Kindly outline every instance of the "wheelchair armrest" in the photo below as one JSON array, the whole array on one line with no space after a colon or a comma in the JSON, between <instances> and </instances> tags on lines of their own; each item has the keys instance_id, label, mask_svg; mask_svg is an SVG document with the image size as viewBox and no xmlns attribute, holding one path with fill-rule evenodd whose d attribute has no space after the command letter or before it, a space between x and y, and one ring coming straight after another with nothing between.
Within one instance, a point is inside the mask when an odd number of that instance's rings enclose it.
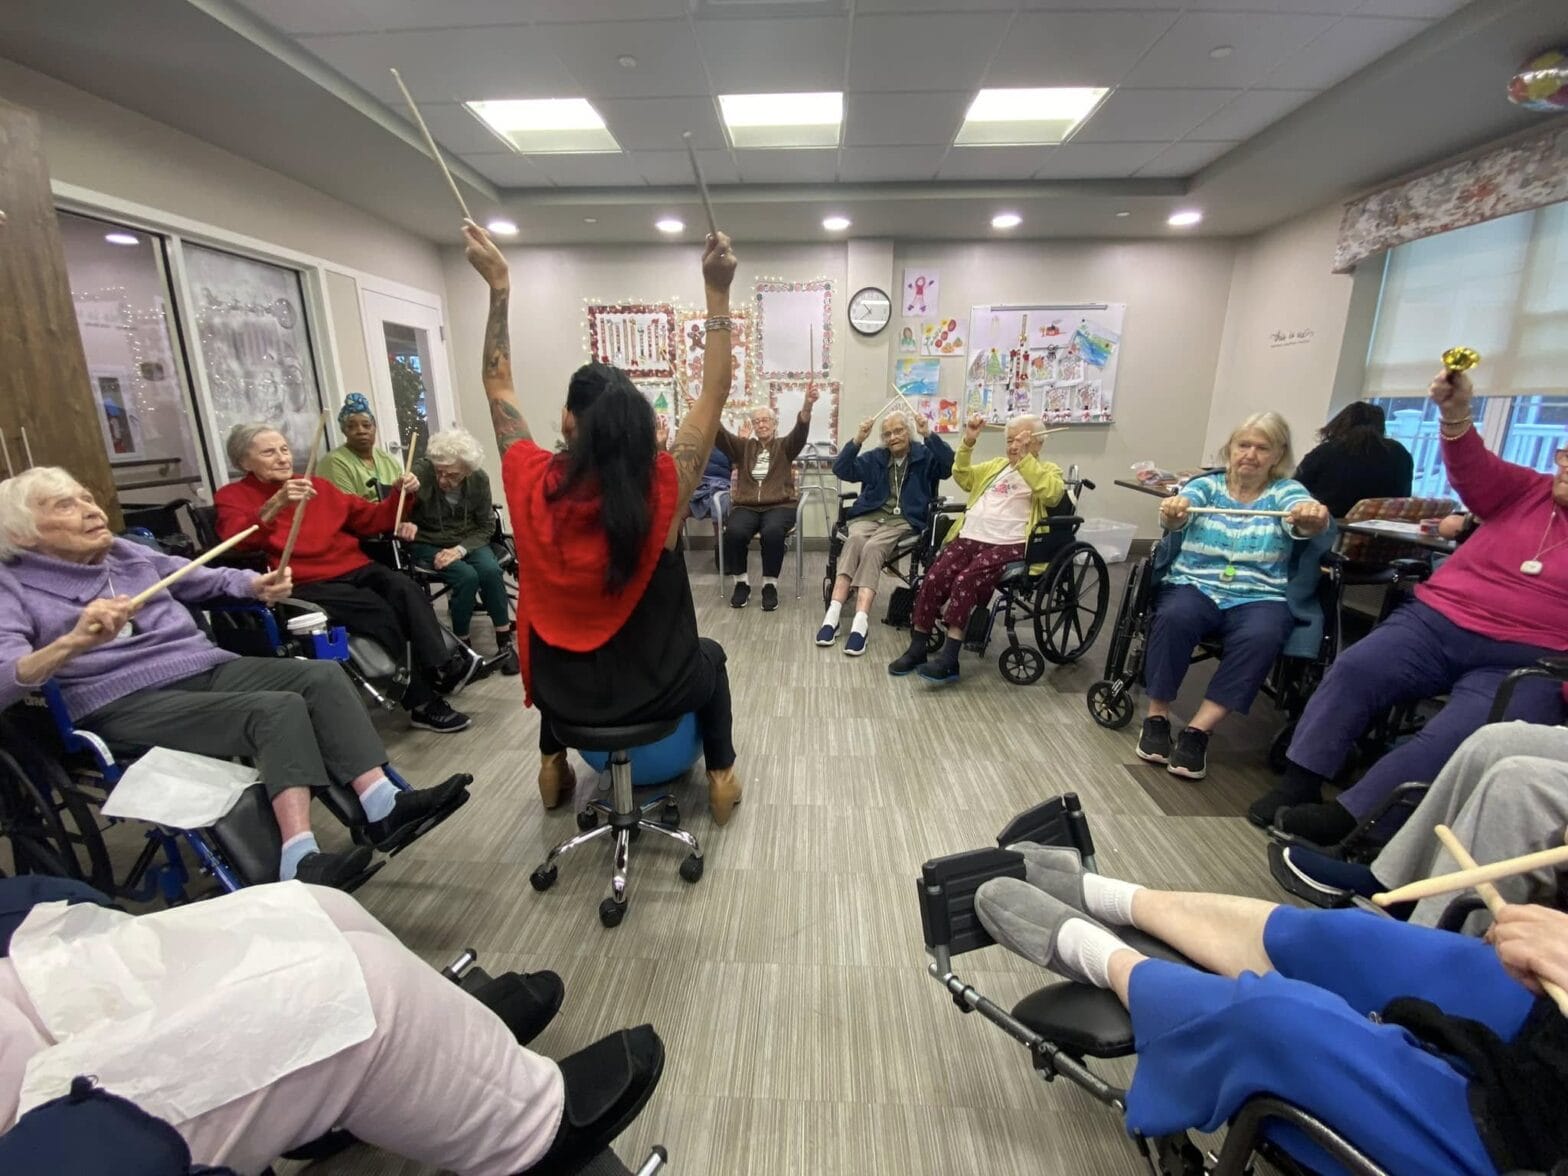
<instances>
[{"instance_id":1,"label":"wheelchair armrest","mask_svg":"<svg viewBox=\"0 0 1568 1176\"><path fill-rule=\"evenodd\" d=\"M1059 528L1075 528L1081 526L1084 520L1081 516L1075 515L1044 516L1036 523L1035 532L1049 532Z\"/></svg>"},{"instance_id":2,"label":"wheelchair armrest","mask_svg":"<svg viewBox=\"0 0 1568 1176\"><path fill-rule=\"evenodd\" d=\"M1390 561L1388 566L1394 570L1396 583L1414 582L1418 583L1423 582L1431 576L1433 570L1428 560L1421 558L1401 558Z\"/></svg>"},{"instance_id":3,"label":"wheelchair armrest","mask_svg":"<svg viewBox=\"0 0 1568 1176\"><path fill-rule=\"evenodd\" d=\"M1506 714L1518 685L1527 679L1540 678L1568 683L1568 655L1551 655L1539 659L1535 664L1512 671L1504 678L1495 696L1487 722L1492 723L1500 722Z\"/></svg>"},{"instance_id":4,"label":"wheelchair armrest","mask_svg":"<svg viewBox=\"0 0 1568 1176\"><path fill-rule=\"evenodd\" d=\"M1333 1158L1351 1176L1388 1176L1382 1169L1330 1126L1300 1108L1268 1095L1256 1095L1247 1101L1232 1120L1223 1145L1212 1172L1212 1176L1240 1176L1250 1169L1250 1158L1265 1142L1263 1138L1264 1125L1270 1121L1288 1124Z\"/></svg>"},{"instance_id":5,"label":"wheelchair armrest","mask_svg":"<svg viewBox=\"0 0 1568 1176\"><path fill-rule=\"evenodd\" d=\"M1020 854L1006 850L985 848L941 857L925 862L918 883L923 931L928 952L942 957L939 961L945 966L947 957L990 945L995 942L980 923L974 908L975 891L985 882L1000 877L1025 878L1024 859Z\"/></svg>"},{"instance_id":6,"label":"wheelchair armrest","mask_svg":"<svg viewBox=\"0 0 1568 1176\"><path fill-rule=\"evenodd\" d=\"M1477 911L1486 909L1484 900L1473 890L1455 896L1445 907L1436 925L1437 930L1461 932L1470 915Z\"/></svg>"}]
</instances>

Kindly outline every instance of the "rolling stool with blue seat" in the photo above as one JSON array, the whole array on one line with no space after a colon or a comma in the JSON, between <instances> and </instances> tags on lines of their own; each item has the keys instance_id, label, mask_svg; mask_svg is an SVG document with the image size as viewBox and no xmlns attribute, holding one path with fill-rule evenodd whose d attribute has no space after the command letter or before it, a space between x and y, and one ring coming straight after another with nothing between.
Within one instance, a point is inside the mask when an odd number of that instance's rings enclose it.
<instances>
[{"instance_id":1,"label":"rolling stool with blue seat","mask_svg":"<svg viewBox=\"0 0 1568 1176\"><path fill-rule=\"evenodd\" d=\"M635 764L647 764L650 781L668 779L685 771L696 757L686 753L684 764L661 777L656 774L682 757L681 746L699 750L694 716L687 716L616 727L580 726L552 719L552 728L559 742L579 750L592 763L596 753L606 754L612 779L611 802L593 799L576 816L580 832L550 848L544 863L531 874L530 881L536 891L547 891L557 880L557 858L600 837L614 837L612 895L599 904L599 918L606 928L616 927L624 918L627 906L626 892L631 840L644 829L684 844L691 852L679 867L680 876L689 883L696 883L703 874L702 852L695 836L679 828L679 808L673 796L666 792L639 804L633 797ZM649 814L658 809L662 819L651 819ZM601 812L608 820L598 823Z\"/></svg>"}]
</instances>

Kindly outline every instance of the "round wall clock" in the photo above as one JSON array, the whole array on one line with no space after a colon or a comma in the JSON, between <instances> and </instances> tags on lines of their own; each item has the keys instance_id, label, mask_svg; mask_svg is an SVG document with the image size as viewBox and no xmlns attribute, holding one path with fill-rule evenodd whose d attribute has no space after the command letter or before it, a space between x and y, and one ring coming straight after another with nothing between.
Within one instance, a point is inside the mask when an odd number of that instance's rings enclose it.
<instances>
[{"instance_id":1,"label":"round wall clock","mask_svg":"<svg viewBox=\"0 0 1568 1176\"><path fill-rule=\"evenodd\" d=\"M890 322L892 305L889 295L884 291L875 287L866 287L855 293L848 303L848 319L851 326L856 332L864 336L874 336L886 328Z\"/></svg>"}]
</instances>

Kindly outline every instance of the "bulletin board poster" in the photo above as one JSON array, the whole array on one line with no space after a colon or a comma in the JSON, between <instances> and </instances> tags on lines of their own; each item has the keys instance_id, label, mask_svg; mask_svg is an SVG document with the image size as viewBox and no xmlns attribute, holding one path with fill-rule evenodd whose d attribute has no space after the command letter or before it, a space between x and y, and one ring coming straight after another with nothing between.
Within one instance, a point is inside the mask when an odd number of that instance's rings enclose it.
<instances>
[{"instance_id":1,"label":"bulletin board poster","mask_svg":"<svg viewBox=\"0 0 1568 1176\"><path fill-rule=\"evenodd\" d=\"M638 389L648 401L661 425L668 431L672 432L678 422L679 401L674 380L662 380L642 379L635 382Z\"/></svg>"},{"instance_id":2,"label":"bulletin board poster","mask_svg":"<svg viewBox=\"0 0 1568 1176\"><path fill-rule=\"evenodd\" d=\"M841 388L840 381L818 381L819 398L813 409L807 441L821 451L836 451L839 419ZM769 382L769 403L777 414L779 434L785 434L795 427L795 422L804 404L806 381L776 380Z\"/></svg>"},{"instance_id":3,"label":"bulletin board poster","mask_svg":"<svg viewBox=\"0 0 1568 1176\"><path fill-rule=\"evenodd\" d=\"M678 368L683 400L688 404L700 395L706 342L706 313L694 311L684 311L677 317L680 340ZM749 406L751 402L752 374L752 348L751 321L747 310L731 311L732 326L731 337L732 367L731 383L726 405L740 407Z\"/></svg>"},{"instance_id":4,"label":"bulletin board poster","mask_svg":"<svg viewBox=\"0 0 1568 1176\"><path fill-rule=\"evenodd\" d=\"M587 309L589 353L594 361L619 367L635 380L639 377L669 379L675 376L676 346L675 314L672 304L603 304L589 303Z\"/></svg>"},{"instance_id":5,"label":"bulletin board poster","mask_svg":"<svg viewBox=\"0 0 1568 1176\"><path fill-rule=\"evenodd\" d=\"M833 339L832 318L832 281L824 278L804 282L760 281L755 284L755 329L759 372L763 378L803 380L814 371L819 378L826 378L830 371Z\"/></svg>"},{"instance_id":6,"label":"bulletin board poster","mask_svg":"<svg viewBox=\"0 0 1568 1176\"><path fill-rule=\"evenodd\" d=\"M1106 424L1114 420L1114 399L1126 304L1108 303L1094 305L972 308L971 347L965 386L967 412L981 412L989 423L1001 424L1013 416L1031 412L1050 424Z\"/></svg>"}]
</instances>

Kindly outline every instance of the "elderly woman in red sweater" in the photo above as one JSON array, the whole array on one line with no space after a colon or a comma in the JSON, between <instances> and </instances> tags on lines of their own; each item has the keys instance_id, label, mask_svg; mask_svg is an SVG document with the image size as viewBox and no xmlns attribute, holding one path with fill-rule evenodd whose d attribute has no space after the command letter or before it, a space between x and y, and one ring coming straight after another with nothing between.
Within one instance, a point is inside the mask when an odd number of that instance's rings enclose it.
<instances>
[{"instance_id":1,"label":"elderly woman in red sweater","mask_svg":"<svg viewBox=\"0 0 1568 1176\"><path fill-rule=\"evenodd\" d=\"M1452 484L1464 502L1488 521L1416 591L1415 597L1337 659L1303 713L1290 744L1285 781L1252 806L1250 819L1322 845L1337 844L1402 783L1432 781L1459 745L1485 722L1499 684L1510 671L1568 649L1568 450L1558 450L1555 476L1511 464L1488 452L1472 424L1472 383L1464 374L1443 372L1431 383L1430 394L1440 413L1443 458ZM1330 803L1318 804L1320 785L1337 774L1353 744L1385 708L1446 693L1450 699L1416 736L1385 754L1356 784ZM1538 680L1521 683L1507 717L1538 723L1558 723L1563 717L1562 695L1556 684Z\"/></svg>"},{"instance_id":2,"label":"elderly woman in red sweater","mask_svg":"<svg viewBox=\"0 0 1568 1176\"><path fill-rule=\"evenodd\" d=\"M442 695L461 678L466 661L461 653L449 656L445 639L429 601L410 579L368 558L361 549L357 539L395 531L403 538L414 538L414 525L400 521L398 496L375 503L346 494L323 477L295 477L290 445L279 431L263 422L236 425L225 442L230 462L247 476L220 489L215 496L220 534L227 537L256 524L260 529L240 547L264 552L273 566L279 564L297 509L309 501L290 562L295 597L320 605L335 623L375 641L395 657L412 645L415 671L401 699L413 726L444 733L464 730L472 721L449 705ZM417 492L418 478L405 474L405 486Z\"/></svg>"}]
</instances>

